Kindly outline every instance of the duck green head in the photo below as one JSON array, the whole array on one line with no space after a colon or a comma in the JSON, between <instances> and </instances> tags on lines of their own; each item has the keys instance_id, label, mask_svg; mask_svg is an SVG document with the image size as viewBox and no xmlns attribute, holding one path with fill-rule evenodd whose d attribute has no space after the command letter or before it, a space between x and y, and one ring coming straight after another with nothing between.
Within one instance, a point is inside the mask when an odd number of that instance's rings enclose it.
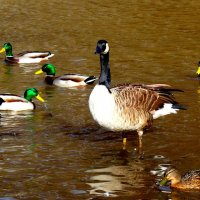
<instances>
[{"instance_id":1,"label":"duck green head","mask_svg":"<svg viewBox=\"0 0 200 200\"><path fill-rule=\"evenodd\" d=\"M6 56L11 57L13 57L12 49L12 45L10 43L6 43L2 46L4 47L0 50L0 53L5 52L6 52Z\"/></svg>"},{"instance_id":2,"label":"duck green head","mask_svg":"<svg viewBox=\"0 0 200 200\"><path fill-rule=\"evenodd\" d=\"M56 71L55 67L51 64L50 63L48 64L43 65L41 69L34 73L36 74L40 74L44 72L46 72L47 75L51 75L55 76L56 72Z\"/></svg>"},{"instance_id":3,"label":"duck green head","mask_svg":"<svg viewBox=\"0 0 200 200\"><path fill-rule=\"evenodd\" d=\"M32 98L35 97L36 97L39 101L44 102L44 100L39 94L38 90L35 88L30 88L26 89L26 90L24 94L24 98L29 101L32 101Z\"/></svg>"}]
</instances>

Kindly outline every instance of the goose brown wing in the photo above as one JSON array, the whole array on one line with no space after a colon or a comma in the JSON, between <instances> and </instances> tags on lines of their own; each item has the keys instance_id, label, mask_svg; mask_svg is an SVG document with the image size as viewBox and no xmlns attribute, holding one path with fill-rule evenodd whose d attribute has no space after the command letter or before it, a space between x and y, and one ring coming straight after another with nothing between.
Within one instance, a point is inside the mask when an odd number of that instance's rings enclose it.
<instances>
[{"instance_id":1,"label":"goose brown wing","mask_svg":"<svg viewBox=\"0 0 200 200\"><path fill-rule=\"evenodd\" d=\"M157 110L162 107L164 103L168 103L177 104L172 94L173 91L181 91L179 90L173 89L168 85L163 84L145 85L138 85L129 84L125 85L120 85L111 89L111 91L116 98L115 98L117 102L115 103L123 105L126 107L139 110L141 109L147 111L145 112L150 112L156 110Z\"/></svg>"}]
</instances>

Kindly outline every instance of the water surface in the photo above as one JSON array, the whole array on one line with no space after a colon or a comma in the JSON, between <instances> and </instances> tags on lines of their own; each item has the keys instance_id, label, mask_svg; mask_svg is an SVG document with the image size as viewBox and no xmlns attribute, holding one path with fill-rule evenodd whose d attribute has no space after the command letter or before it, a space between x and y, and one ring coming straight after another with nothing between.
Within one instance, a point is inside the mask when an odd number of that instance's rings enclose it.
<instances>
[{"instance_id":1,"label":"water surface","mask_svg":"<svg viewBox=\"0 0 200 200\"><path fill-rule=\"evenodd\" d=\"M199 199L199 192L186 192L174 191L170 194L164 194L157 190L155 184L160 178L159 173L151 173L160 171L164 165L174 165L182 172L193 169L199 169L200 164L199 131L199 120L200 88L198 80L194 80L197 64L200 59L199 43L200 39L199 12L200 2L196 0L192 1L127 1L82 1L78 0L70 1L49 0L48 2L36 0L32 1L24 1L0 0L1 10L0 27L1 25L0 44L10 41L13 46L14 54L26 50L49 50L56 55L49 61L57 67L57 76L66 73L80 73L99 76L99 58L94 53L97 40L102 39L108 40L111 48L110 61L113 85L120 83L167 83L186 92L175 94L177 100L188 107L188 111L181 111L176 115L167 116L154 121L154 126L143 136L144 152L143 159L139 158L136 150L138 143L137 134L133 133L128 134L128 153L122 152L121 134L101 129L93 120L88 109L88 98L93 86L80 89L65 89L46 85L43 80L45 75L33 75L43 65L25 64L9 66L3 63L4 54L0 54L0 93L11 93L22 95L27 87L36 87L47 102L46 106L35 100L37 108L34 112L14 114L10 113L1 113L0 124L1 128L0 169L1 190L0 195L2 199L48 199L125 199L171 199L175 200L184 199Z\"/></svg>"}]
</instances>

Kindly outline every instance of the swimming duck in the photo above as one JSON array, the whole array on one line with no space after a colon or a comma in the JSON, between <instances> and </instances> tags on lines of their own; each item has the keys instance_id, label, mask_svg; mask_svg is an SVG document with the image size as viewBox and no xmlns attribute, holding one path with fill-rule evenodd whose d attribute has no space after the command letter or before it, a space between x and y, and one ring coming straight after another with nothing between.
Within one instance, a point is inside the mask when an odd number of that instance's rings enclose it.
<instances>
[{"instance_id":1,"label":"swimming duck","mask_svg":"<svg viewBox=\"0 0 200 200\"><path fill-rule=\"evenodd\" d=\"M199 60L198 67L197 72L196 72L199 78L200 76L200 62Z\"/></svg>"},{"instance_id":2,"label":"swimming duck","mask_svg":"<svg viewBox=\"0 0 200 200\"><path fill-rule=\"evenodd\" d=\"M45 64L41 69L34 73L36 74L40 74L44 72L46 72L45 82L48 84L52 85L53 84L57 86L64 87L70 87L83 86L94 83L94 82L96 79L97 78L93 76L89 76L77 74L65 74L61 76L57 77L55 77L56 71L55 66L51 64Z\"/></svg>"},{"instance_id":3,"label":"swimming duck","mask_svg":"<svg viewBox=\"0 0 200 200\"><path fill-rule=\"evenodd\" d=\"M89 108L94 120L98 122L101 126L114 131L124 131L129 130L133 131L136 130L138 134L139 138L139 150L142 146L142 137L144 129L152 125L153 120L161 116L173 113L177 113L177 111L184 108L175 101L172 92L175 91L180 91L182 90L172 89L169 85L163 84L155 84L151 85L137 84L124 84L111 88L111 76L109 62L109 46L107 40L99 40L97 43L96 54L100 54L100 64L101 70L99 79L98 83L94 88L91 93L89 99ZM126 135L123 139L123 150L126 146Z\"/></svg>"},{"instance_id":4,"label":"swimming duck","mask_svg":"<svg viewBox=\"0 0 200 200\"><path fill-rule=\"evenodd\" d=\"M55 55L50 53L52 52L47 51L43 52L37 51L27 51L17 54L17 56L14 56L12 52L12 45L9 43L5 43L0 51L0 53L5 52L6 52L6 56L5 60L6 62L15 63L39 63L43 61L46 61L51 57Z\"/></svg>"},{"instance_id":5,"label":"swimming duck","mask_svg":"<svg viewBox=\"0 0 200 200\"><path fill-rule=\"evenodd\" d=\"M181 189L200 189L200 170L193 170L186 173L182 176L180 174L176 169L173 168L166 171L163 179L161 180L160 185L160 186L164 186L169 180L171 183L171 187Z\"/></svg>"},{"instance_id":6,"label":"swimming duck","mask_svg":"<svg viewBox=\"0 0 200 200\"><path fill-rule=\"evenodd\" d=\"M11 111L16 111L31 110L35 109L35 105L32 101L32 98L35 97L39 100L39 101L44 102L44 99L38 94L38 90L34 88L27 88L24 94L24 98L17 95L11 94L0 94L0 110Z\"/></svg>"}]
</instances>

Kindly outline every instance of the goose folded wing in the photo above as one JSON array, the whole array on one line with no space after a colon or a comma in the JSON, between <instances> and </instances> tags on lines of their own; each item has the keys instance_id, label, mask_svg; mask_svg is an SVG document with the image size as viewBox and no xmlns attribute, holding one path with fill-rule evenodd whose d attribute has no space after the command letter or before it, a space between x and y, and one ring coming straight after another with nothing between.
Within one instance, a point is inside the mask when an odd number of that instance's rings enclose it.
<instances>
[{"instance_id":1,"label":"goose folded wing","mask_svg":"<svg viewBox=\"0 0 200 200\"><path fill-rule=\"evenodd\" d=\"M132 108L139 110L140 109L144 110L153 114L154 111L159 109L162 108L165 103L176 104L178 104L177 103L174 98L172 92L175 91L181 91L179 90L170 88L170 86L168 85L163 84L145 85L141 85L137 84L137 85L128 84L126 85L120 85L112 89L112 92L114 92L114 95L117 96L116 101L127 108L131 109Z\"/></svg>"}]
</instances>

